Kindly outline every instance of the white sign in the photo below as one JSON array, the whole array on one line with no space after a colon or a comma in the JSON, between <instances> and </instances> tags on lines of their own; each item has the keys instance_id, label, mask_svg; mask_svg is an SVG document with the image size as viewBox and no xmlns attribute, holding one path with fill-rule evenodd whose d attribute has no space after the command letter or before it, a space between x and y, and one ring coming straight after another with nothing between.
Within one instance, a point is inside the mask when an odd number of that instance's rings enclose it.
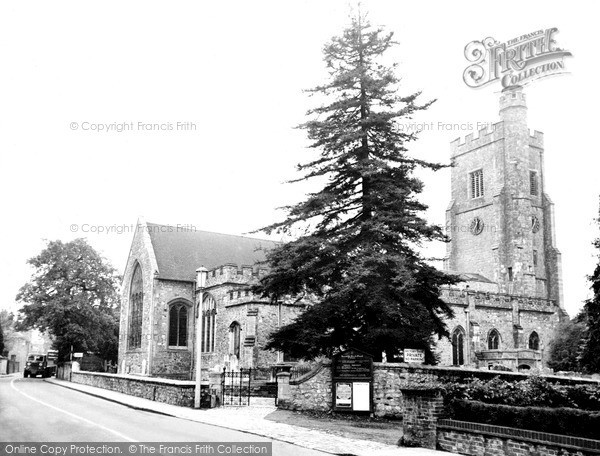
<instances>
[{"instance_id":1,"label":"white sign","mask_svg":"<svg viewBox=\"0 0 600 456\"><path fill-rule=\"evenodd\" d=\"M81 352L75 352L77 353L73 353L73 357L77 358L81 358L83 357L83 353Z\"/></svg>"},{"instance_id":2,"label":"white sign","mask_svg":"<svg viewBox=\"0 0 600 456\"><path fill-rule=\"evenodd\" d=\"M370 411L370 386L369 382L353 382L352 386L353 404L353 411Z\"/></svg>"},{"instance_id":3,"label":"white sign","mask_svg":"<svg viewBox=\"0 0 600 456\"><path fill-rule=\"evenodd\" d=\"M336 383L336 407L350 407L352 403L352 388L350 383Z\"/></svg>"},{"instance_id":4,"label":"white sign","mask_svg":"<svg viewBox=\"0 0 600 456\"><path fill-rule=\"evenodd\" d=\"M404 363L416 363L423 364L425 361L425 351L420 349L404 349Z\"/></svg>"}]
</instances>

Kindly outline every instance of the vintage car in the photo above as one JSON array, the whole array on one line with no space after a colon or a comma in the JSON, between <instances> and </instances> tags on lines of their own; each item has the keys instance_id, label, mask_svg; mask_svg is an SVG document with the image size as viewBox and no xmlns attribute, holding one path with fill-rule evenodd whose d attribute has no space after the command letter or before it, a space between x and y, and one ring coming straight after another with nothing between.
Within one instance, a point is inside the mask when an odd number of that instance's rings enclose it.
<instances>
[{"instance_id":1,"label":"vintage car","mask_svg":"<svg viewBox=\"0 0 600 456\"><path fill-rule=\"evenodd\" d=\"M33 377L40 375L44 378L49 377L56 374L55 354L54 350L47 353L49 354L30 353L27 358L23 376L26 378L30 376Z\"/></svg>"}]
</instances>

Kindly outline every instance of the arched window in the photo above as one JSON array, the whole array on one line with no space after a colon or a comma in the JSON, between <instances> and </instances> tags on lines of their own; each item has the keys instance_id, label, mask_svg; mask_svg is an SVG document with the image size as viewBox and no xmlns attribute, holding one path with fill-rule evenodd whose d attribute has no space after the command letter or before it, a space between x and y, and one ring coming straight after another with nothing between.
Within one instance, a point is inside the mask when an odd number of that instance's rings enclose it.
<instances>
[{"instance_id":1,"label":"arched window","mask_svg":"<svg viewBox=\"0 0 600 456\"><path fill-rule=\"evenodd\" d=\"M209 294L205 294L203 300L202 313L203 323L202 346L202 352L213 352L215 349L215 340L216 318L216 302L213 296Z\"/></svg>"},{"instance_id":2,"label":"arched window","mask_svg":"<svg viewBox=\"0 0 600 456\"><path fill-rule=\"evenodd\" d=\"M499 349L500 341L500 336L499 332L495 329L492 329L489 334L488 337L488 349L491 350L497 350Z\"/></svg>"},{"instance_id":3,"label":"arched window","mask_svg":"<svg viewBox=\"0 0 600 456\"><path fill-rule=\"evenodd\" d=\"M540 341L539 338L538 334L534 331L535 332L532 332L529 338L529 344L528 342L529 349L535 350L539 350Z\"/></svg>"},{"instance_id":4,"label":"arched window","mask_svg":"<svg viewBox=\"0 0 600 456\"><path fill-rule=\"evenodd\" d=\"M132 277L130 288L129 305L129 314L128 346L130 349L141 348L142 328L143 304L143 281L141 268L138 262L135 267Z\"/></svg>"},{"instance_id":5,"label":"arched window","mask_svg":"<svg viewBox=\"0 0 600 456\"><path fill-rule=\"evenodd\" d=\"M461 327L457 327L452 334L452 365L464 365L464 345L465 335L464 331Z\"/></svg>"},{"instance_id":6,"label":"arched window","mask_svg":"<svg viewBox=\"0 0 600 456\"><path fill-rule=\"evenodd\" d=\"M188 343L188 316L189 312L188 307L184 302L178 302L171 305L169 311L169 324L168 345L171 347L187 347Z\"/></svg>"},{"instance_id":7,"label":"arched window","mask_svg":"<svg viewBox=\"0 0 600 456\"><path fill-rule=\"evenodd\" d=\"M239 359L240 355L241 337L241 325L237 322L233 322L230 326L229 333L230 331L230 348L229 352L235 356Z\"/></svg>"}]
</instances>

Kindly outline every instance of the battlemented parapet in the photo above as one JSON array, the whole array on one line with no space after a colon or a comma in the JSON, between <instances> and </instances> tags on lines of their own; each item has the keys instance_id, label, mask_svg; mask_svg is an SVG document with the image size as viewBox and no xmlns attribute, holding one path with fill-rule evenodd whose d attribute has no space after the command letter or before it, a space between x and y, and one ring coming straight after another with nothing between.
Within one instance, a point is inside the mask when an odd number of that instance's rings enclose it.
<instances>
[{"instance_id":1,"label":"battlemented parapet","mask_svg":"<svg viewBox=\"0 0 600 456\"><path fill-rule=\"evenodd\" d=\"M255 283L261 277L267 274L268 270L267 268L248 265L238 265L234 263L228 263L209 270L207 280L206 286L209 287L227 283L238 284L244 284Z\"/></svg>"},{"instance_id":2,"label":"battlemented parapet","mask_svg":"<svg viewBox=\"0 0 600 456\"><path fill-rule=\"evenodd\" d=\"M503 140L505 136L504 122L500 121L491 125L491 127L485 127L478 130L477 137L472 133L462 137L458 137L450 142L451 152L451 157L459 156L465 153L472 152L480 148L497 141ZM530 147L535 147L541 149L544 147L544 133L537 130L530 132L529 143Z\"/></svg>"},{"instance_id":3,"label":"battlemented parapet","mask_svg":"<svg viewBox=\"0 0 600 456\"><path fill-rule=\"evenodd\" d=\"M472 133L463 138L459 137L450 143L451 151L451 158L459 156L465 153L471 152L476 149L500 140L504 138L504 134L503 121L495 123L490 127L485 127L479 130L477 137L473 137Z\"/></svg>"},{"instance_id":4,"label":"battlemented parapet","mask_svg":"<svg viewBox=\"0 0 600 456\"><path fill-rule=\"evenodd\" d=\"M549 313L553 313L557 311L557 304L554 300L531 296L524 296L504 293L484 292L458 288L454 287L442 287L440 298L450 305L467 306L471 303L476 306L485 306L512 309L514 307L513 302L517 305L519 311L525 311Z\"/></svg>"}]
</instances>

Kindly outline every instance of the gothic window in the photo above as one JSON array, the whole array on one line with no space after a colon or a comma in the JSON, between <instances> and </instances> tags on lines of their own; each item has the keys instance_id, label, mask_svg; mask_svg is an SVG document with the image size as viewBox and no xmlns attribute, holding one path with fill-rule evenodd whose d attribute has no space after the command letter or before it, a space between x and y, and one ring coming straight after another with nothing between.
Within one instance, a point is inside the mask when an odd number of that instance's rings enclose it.
<instances>
[{"instance_id":1,"label":"gothic window","mask_svg":"<svg viewBox=\"0 0 600 456\"><path fill-rule=\"evenodd\" d=\"M129 305L129 314L128 349L141 348L142 328L143 304L143 281L141 268L139 264L136 264L132 277L130 288Z\"/></svg>"},{"instance_id":2,"label":"gothic window","mask_svg":"<svg viewBox=\"0 0 600 456\"><path fill-rule=\"evenodd\" d=\"M530 171L530 194L536 196L538 195L538 181L537 172L535 171Z\"/></svg>"},{"instance_id":3,"label":"gothic window","mask_svg":"<svg viewBox=\"0 0 600 456\"><path fill-rule=\"evenodd\" d=\"M189 313L188 308L184 303L179 302L170 306L169 315L169 324L168 345L171 347L187 347L188 343L188 317Z\"/></svg>"},{"instance_id":4,"label":"gothic window","mask_svg":"<svg viewBox=\"0 0 600 456\"><path fill-rule=\"evenodd\" d=\"M241 325L237 322L233 322L230 326L229 333L230 331L230 348L229 352L239 359L240 355L241 339Z\"/></svg>"},{"instance_id":5,"label":"gothic window","mask_svg":"<svg viewBox=\"0 0 600 456\"><path fill-rule=\"evenodd\" d=\"M534 331L535 332L532 332L529 338L529 349L535 350L539 350L539 346L540 342L538 334Z\"/></svg>"},{"instance_id":6,"label":"gothic window","mask_svg":"<svg viewBox=\"0 0 600 456\"><path fill-rule=\"evenodd\" d=\"M483 170L481 169L471 172L469 175L470 194L471 198L476 198L484 196L483 175Z\"/></svg>"},{"instance_id":7,"label":"gothic window","mask_svg":"<svg viewBox=\"0 0 600 456\"><path fill-rule=\"evenodd\" d=\"M456 366L464 365L464 346L465 334L463 329L459 327L455 329L452 335L452 364Z\"/></svg>"},{"instance_id":8,"label":"gothic window","mask_svg":"<svg viewBox=\"0 0 600 456\"><path fill-rule=\"evenodd\" d=\"M215 349L215 340L216 318L216 302L213 296L209 294L205 294L203 301L202 312L203 323L202 346L202 352L213 352Z\"/></svg>"},{"instance_id":9,"label":"gothic window","mask_svg":"<svg viewBox=\"0 0 600 456\"><path fill-rule=\"evenodd\" d=\"M533 250L533 265L536 266L538 265L538 254L537 250Z\"/></svg>"},{"instance_id":10,"label":"gothic window","mask_svg":"<svg viewBox=\"0 0 600 456\"><path fill-rule=\"evenodd\" d=\"M500 337L499 332L495 329L494 329L489 333L488 340L488 349L491 350L497 350L499 349Z\"/></svg>"}]
</instances>

